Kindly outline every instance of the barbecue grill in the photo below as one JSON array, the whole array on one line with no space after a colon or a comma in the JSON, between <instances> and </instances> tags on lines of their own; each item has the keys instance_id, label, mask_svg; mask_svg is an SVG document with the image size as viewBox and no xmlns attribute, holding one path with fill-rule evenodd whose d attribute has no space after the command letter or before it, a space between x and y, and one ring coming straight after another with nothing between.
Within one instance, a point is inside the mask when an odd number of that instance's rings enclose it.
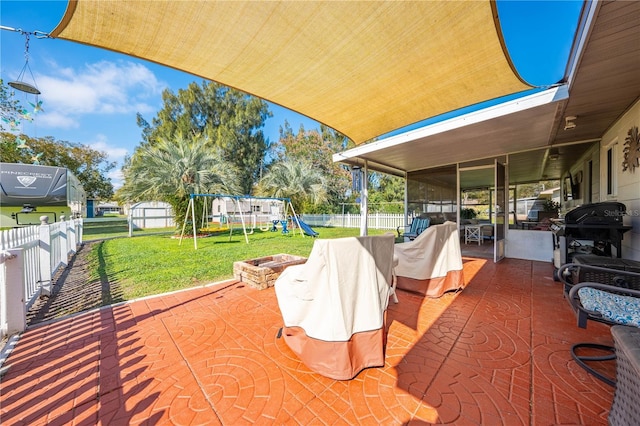
<instances>
[{"instance_id":1,"label":"barbecue grill","mask_svg":"<svg viewBox=\"0 0 640 426\"><path fill-rule=\"evenodd\" d=\"M626 207L623 203L615 202L602 202L588 204L578 207L566 213L563 222L555 222L551 229L554 234L554 265L557 269L563 264L572 261L573 255L580 254L589 254L612 257L612 247L614 247L616 257L621 258L622 254L622 244L623 234L633 227L623 225L623 219L626 213Z\"/></svg>"}]
</instances>

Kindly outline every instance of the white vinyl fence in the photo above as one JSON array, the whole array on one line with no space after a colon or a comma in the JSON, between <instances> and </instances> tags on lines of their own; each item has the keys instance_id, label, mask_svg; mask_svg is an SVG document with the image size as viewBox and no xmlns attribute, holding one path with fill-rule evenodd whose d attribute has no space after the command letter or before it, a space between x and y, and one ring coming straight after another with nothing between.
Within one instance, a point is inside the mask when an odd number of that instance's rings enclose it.
<instances>
[{"instance_id":1,"label":"white vinyl fence","mask_svg":"<svg viewBox=\"0 0 640 426\"><path fill-rule=\"evenodd\" d=\"M300 219L310 226L331 227L360 228L361 218L360 214L301 214ZM245 214L241 217L239 213L234 215L216 215L212 217L213 223L226 223L230 221L236 226L242 226L242 220L247 228L262 228L262 230L267 230L271 228L274 216L267 214ZM368 228L373 229L384 229L396 231L398 227L404 226L404 214L396 214L374 213L368 215ZM276 221L279 222L279 216L275 216ZM205 223L200 224L203 228Z\"/></svg>"},{"instance_id":2,"label":"white vinyl fence","mask_svg":"<svg viewBox=\"0 0 640 426\"><path fill-rule=\"evenodd\" d=\"M301 217L304 222L311 226L326 226L352 228L360 228L361 218L361 214L303 214ZM382 229L395 230L399 227L404 226L404 214L398 214L374 213L368 215L367 221L369 229Z\"/></svg>"},{"instance_id":3,"label":"white vinyl fence","mask_svg":"<svg viewBox=\"0 0 640 426\"><path fill-rule=\"evenodd\" d=\"M26 327L26 314L29 308L40 295L49 295L52 290L52 277L62 268L67 266L69 258L75 254L78 246L82 243L83 222L81 218L65 220L63 215L60 222L48 224L48 218L44 217L41 225L13 229L0 232L0 338L23 331Z\"/></svg>"}]
</instances>

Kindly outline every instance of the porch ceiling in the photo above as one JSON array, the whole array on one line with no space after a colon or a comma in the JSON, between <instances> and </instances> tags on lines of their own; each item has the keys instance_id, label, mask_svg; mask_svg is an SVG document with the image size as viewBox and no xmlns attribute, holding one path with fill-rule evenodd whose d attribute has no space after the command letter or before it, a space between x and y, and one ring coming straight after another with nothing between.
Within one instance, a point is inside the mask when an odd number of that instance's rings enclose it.
<instances>
[{"instance_id":1,"label":"porch ceiling","mask_svg":"<svg viewBox=\"0 0 640 426\"><path fill-rule=\"evenodd\" d=\"M395 174L438 166L508 154L519 153L517 165L512 164L510 175L522 182L561 177L563 171L584 152L586 146L580 142L598 142L607 130L640 96L640 2L598 2L593 8L590 22L588 9L583 17L584 27L580 27L573 47L584 46L581 54L570 57L565 87L551 89L556 91L553 96L540 94L437 124L355 148L334 156L334 160L349 163L361 163L366 159L372 169ZM560 147L560 161L541 164L551 147ZM565 116L576 116L574 130L565 130ZM529 105L517 105L527 101Z\"/></svg>"},{"instance_id":2,"label":"porch ceiling","mask_svg":"<svg viewBox=\"0 0 640 426\"><path fill-rule=\"evenodd\" d=\"M418 170L477 159L497 157L512 152L528 151L546 146L553 128L554 119L561 109L568 96L566 87L557 87L530 96L439 123L420 129L362 146L334 156L334 160L342 160L348 163L360 164L366 159L369 163L370 168L390 173Z\"/></svg>"}]
</instances>

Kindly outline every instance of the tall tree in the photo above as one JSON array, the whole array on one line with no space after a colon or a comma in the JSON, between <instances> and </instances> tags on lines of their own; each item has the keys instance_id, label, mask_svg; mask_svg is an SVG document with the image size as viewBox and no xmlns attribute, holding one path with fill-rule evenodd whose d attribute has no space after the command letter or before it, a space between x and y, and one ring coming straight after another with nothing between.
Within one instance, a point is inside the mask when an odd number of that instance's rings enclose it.
<instances>
[{"instance_id":1,"label":"tall tree","mask_svg":"<svg viewBox=\"0 0 640 426\"><path fill-rule=\"evenodd\" d=\"M184 223L188 204L191 194L211 194L220 193L240 196L236 168L223 159L219 149L212 149L208 140L201 136L184 136L179 132L172 140L164 138L157 139L153 145L145 145L136 150L125 167L125 182L118 192L118 197L128 201L159 200L167 202L172 206L179 227Z\"/></svg>"},{"instance_id":2,"label":"tall tree","mask_svg":"<svg viewBox=\"0 0 640 426\"><path fill-rule=\"evenodd\" d=\"M311 163L298 159L287 159L274 164L260 182L257 193L267 196L283 198L289 198L296 212L297 213L308 212L308 207L314 205L318 205L326 200L325 179L322 173L317 169L313 167Z\"/></svg>"},{"instance_id":3,"label":"tall tree","mask_svg":"<svg viewBox=\"0 0 640 426\"><path fill-rule=\"evenodd\" d=\"M241 191L246 194L250 193L259 176L262 162L267 146L262 128L267 117L271 116L266 102L258 98L213 82L203 81L201 85L192 82L187 89L179 89L176 94L167 88L162 95L164 105L150 124L138 113L137 122L142 129L143 146L155 144L158 139L171 140L178 134L187 135L201 135L212 147L218 147L223 158L235 166L238 171Z\"/></svg>"},{"instance_id":4,"label":"tall tree","mask_svg":"<svg viewBox=\"0 0 640 426\"><path fill-rule=\"evenodd\" d=\"M280 139L270 147L274 164L284 161L297 161L309 164L310 168L321 173L324 178L327 202L320 204L307 204L308 212L333 212L338 211L340 204L348 200L348 195L351 184L351 177L349 171L342 165L333 162L332 155L349 147L353 144L349 139L329 127L321 125L320 130L307 130L301 125L297 133L293 132L288 122L284 122L284 126L280 128Z\"/></svg>"},{"instance_id":5,"label":"tall tree","mask_svg":"<svg viewBox=\"0 0 640 426\"><path fill-rule=\"evenodd\" d=\"M52 137L32 138L25 135L17 135L3 131L0 135L0 161L11 163L37 164L62 167L69 169L81 182L88 198L108 200L113 196L113 186L107 174L116 167L116 163L108 161L107 154L82 144L56 140Z\"/></svg>"},{"instance_id":6,"label":"tall tree","mask_svg":"<svg viewBox=\"0 0 640 426\"><path fill-rule=\"evenodd\" d=\"M374 184L369 192L369 202L370 210L385 213L404 213L404 179L400 177L378 173L374 173Z\"/></svg>"}]
</instances>

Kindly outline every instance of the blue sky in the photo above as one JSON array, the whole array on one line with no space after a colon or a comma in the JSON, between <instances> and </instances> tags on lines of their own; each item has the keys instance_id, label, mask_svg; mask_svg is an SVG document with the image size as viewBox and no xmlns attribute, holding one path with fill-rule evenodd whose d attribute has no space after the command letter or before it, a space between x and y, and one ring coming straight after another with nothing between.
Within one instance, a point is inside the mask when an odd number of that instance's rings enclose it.
<instances>
[{"instance_id":1,"label":"blue sky","mask_svg":"<svg viewBox=\"0 0 640 426\"><path fill-rule=\"evenodd\" d=\"M140 129L136 124L136 113L140 112L149 122L162 106L161 93L166 87L176 92L193 81L201 82L200 78L162 66L105 50L57 39L36 39L33 35L30 39L29 65L41 94L44 112L37 115L32 123L21 121L21 131L33 137L51 136L56 139L85 144L107 153L111 160L121 163L126 154L131 154L140 141ZM537 86L552 85L563 77L582 1L498 1L498 8L504 35L510 55L520 74L528 82ZM36 30L46 32L53 30L64 13L68 1L10 1L0 0L0 25L32 32ZM16 80L25 63L25 37L18 33L0 30L0 77L6 82ZM319 126L315 121L276 105L269 104L273 115L262 128L266 137L273 142L278 140L278 129L287 120L295 132L302 123L307 130ZM26 107L35 100L33 96L16 91L15 97ZM119 169L111 177L115 186L120 186ZM31 83L31 76L27 73L22 79Z\"/></svg>"}]
</instances>

